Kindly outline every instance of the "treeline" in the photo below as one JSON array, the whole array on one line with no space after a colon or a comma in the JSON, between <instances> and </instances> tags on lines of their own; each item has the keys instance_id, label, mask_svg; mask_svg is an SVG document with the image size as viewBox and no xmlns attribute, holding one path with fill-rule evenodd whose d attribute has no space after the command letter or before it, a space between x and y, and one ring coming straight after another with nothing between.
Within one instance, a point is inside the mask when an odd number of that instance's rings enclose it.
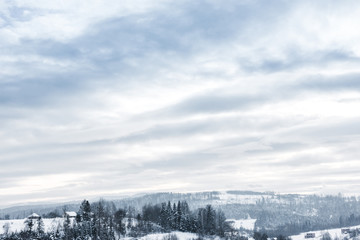
<instances>
[{"instance_id":1,"label":"treeline","mask_svg":"<svg viewBox=\"0 0 360 240\"><path fill-rule=\"evenodd\" d=\"M266 229L257 227L258 231L262 232L266 232L271 237L275 237L279 235L284 235L288 236L293 235L297 235L303 232L323 230L334 228L338 228L354 226L360 225L360 215L357 216L353 214L347 217L341 216L338 221L331 223L319 221L317 222L307 220L303 221L285 223L285 224L278 226L272 229Z\"/></svg>"},{"instance_id":2,"label":"treeline","mask_svg":"<svg viewBox=\"0 0 360 240\"><path fill-rule=\"evenodd\" d=\"M226 218L223 212L215 210L211 205L191 211L186 201L175 203L168 202L160 204L143 206L141 210L137 212L133 207L121 208L116 208L114 203L101 200L92 204L85 200L81 203L75 219L66 214L66 208L64 208L64 218L57 225L53 226L51 231L46 232L44 228L44 224L41 217L36 219L29 218L24 221L24 230L14 233L10 233L9 228L0 238L2 240L38 239L41 240L87 240L91 239L112 240L118 239L122 237L140 237L152 233L178 231L197 233L199 236L212 235L225 236L225 231L229 231L230 227L225 222ZM58 216L58 214L49 213L49 216Z\"/></svg>"},{"instance_id":3,"label":"treeline","mask_svg":"<svg viewBox=\"0 0 360 240\"><path fill-rule=\"evenodd\" d=\"M257 232L255 231L253 235L254 240L268 240L269 238L268 234L267 233L263 233ZM289 237L287 237L281 234L276 236L276 240L293 240ZM271 239L275 239L273 238L275 237L271 238Z\"/></svg>"},{"instance_id":4,"label":"treeline","mask_svg":"<svg viewBox=\"0 0 360 240\"><path fill-rule=\"evenodd\" d=\"M194 212L190 211L189 207L186 201L178 201L177 204L169 202L156 205L145 205L142 210L143 216L143 220L153 222L159 225L165 231L180 231L197 233L201 235L216 235L223 237L226 231L230 231L230 226L225 222L226 218L224 214L221 210L216 210L210 205L208 205L204 208L200 208Z\"/></svg>"},{"instance_id":5,"label":"treeline","mask_svg":"<svg viewBox=\"0 0 360 240\"><path fill-rule=\"evenodd\" d=\"M245 218L249 215L252 219L257 219L255 228L259 231L263 229L283 230L289 233L294 233L298 231L311 231L339 227L350 226L358 224L357 216L360 216L360 198L355 197L331 196L303 195L269 195L260 198L255 204L225 204L217 207L221 208L228 218L240 219ZM349 217L353 214L352 218Z\"/></svg>"}]
</instances>

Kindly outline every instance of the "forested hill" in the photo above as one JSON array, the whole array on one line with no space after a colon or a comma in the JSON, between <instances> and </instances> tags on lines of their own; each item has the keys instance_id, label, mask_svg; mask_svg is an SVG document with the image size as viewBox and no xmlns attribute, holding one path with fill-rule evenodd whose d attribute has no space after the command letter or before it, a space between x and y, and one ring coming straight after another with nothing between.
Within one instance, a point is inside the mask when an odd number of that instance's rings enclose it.
<instances>
[{"instance_id":1,"label":"forested hill","mask_svg":"<svg viewBox=\"0 0 360 240\"><path fill-rule=\"evenodd\" d=\"M209 204L222 210L228 218L241 219L249 217L257 219L256 224L257 229L271 230L272 229L281 229L285 233L292 233L300 231L305 231L317 229L325 229L331 227L339 227L360 224L360 198L356 197L345 197L341 195L331 196L308 195L292 194L278 194L270 192L234 191L218 192L214 191L212 192L188 193L183 194L177 193L156 193L134 198L129 198L116 201L116 205L123 207L128 206L141 206L147 203L160 203L167 200L176 201L188 201L190 208L195 209L205 204Z\"/></svg>"},{"instance_id":2,"label":"forested hill","mask_svg":"<svg viewBox=\"0 0 360 240\"><path fill-rule=\"evenodd\" d=\"M347 226L360 224L360 199L356 197L344 197L340 195L332 196L303 195L297 194L278 194L271 192L231 191L220 192L215 191L211 192L185 193L157 193L114 200L113 202L117 208L125 208L130 206L137 210L141 210L142 206L149 204L158 204L169 201L173 202L182 201L187 201L191 209L193 209L210 204L216 208L221 209L228 218L241 219L249 217L256 219L256 228L268 230L281 228L285 232L290 231L291 233L300 229L304 231L323 228ZM75 211L79 208L79 204L58 204L59 205L28 206L4 209L0 210L0 218L4 218L6 214L11 218L23 218L33 212L43 215L55 210L61 213L65 205L67 210Z\"/></svg>"},{"instance_id":3,"label":"forested hill","mask_svg":"<svg viewBox=\"0 0 360 240\"><path fill-rule=\"evenodd\" d=\"M149 194L143 196L127 198L115 201L116 205L123 206L131 205L136 207L140 207L145 204L150 203L155 204L170 200L171 201L186 201L190 203L190 207L196 208L205 204L211 204L215 206L218 206L226 204L256 204L260 202L264 199L273 199L275 202L278 195L274 194L273 192L264 192L242 191L226 191L222 192L216 191L211 191L207 192L185 193L169 193L169 192ZM281 195L283 198L288 195ZM290 195L296 197L297 195Z\"/></svg>"},{"instance_id":4,"label":"forested hill","mask_svg":"<svg viewBox=\"0 0 360 240\"><path fill-rule=\"evenodd\" d=\"M112 200L117 207L123 207L132 206L137 209L141 209L141 207L147 204L156 204L169 201L187 201L191 208L197 208L206 204L211 204L215 206L234 203L247 204L255 204L265 198L272 198L276 195L273 193L266 193L247 191L233 191L221 192L213 191L211 192L181 193L177 193L165 192L161 193L145 194L138 196L122 198ZM69 210L75 210L79 208L78 202L74 202L72 203L46 204L40 205L29 205L12 207L8 208L0 209L0 218L2 218L6 215L9 214L11 218L23 218L35 211L40 214L43 214L55 209L61 212L64 206ZM84 198L88 198L85 195Z\"/></svg>"}]
</instances>

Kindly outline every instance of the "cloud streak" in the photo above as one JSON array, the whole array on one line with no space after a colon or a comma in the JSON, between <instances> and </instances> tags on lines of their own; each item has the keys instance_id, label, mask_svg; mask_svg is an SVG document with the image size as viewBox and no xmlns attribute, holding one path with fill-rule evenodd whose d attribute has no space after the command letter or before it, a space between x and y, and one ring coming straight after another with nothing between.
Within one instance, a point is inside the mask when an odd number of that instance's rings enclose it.
<instances>
[{"instance_id":1,"label":"cloud streak","mask_svg":"<svg viewBox=\"0 0 360 240\"><path fill-rule=\"evenodd\" d=\"M41 200L62 201L78 198L161 191L192 191L234 189L264 191L319 193L357 193L360 188L351 178L357 179L356 171L350 171L347 166L356 166L360 153L357 148L359 142L358 111L360 103L359 78L360 34L353 30L359 28L360 9L351 1L344 4L306 1L280 1L275 4L264 1L177 1L110 1L106 6L100 2L78 0L55 5L47 1L34 3L18 1L0 3L0 145L0 206ZM75 195L69 194L68 188L74 189ZM43 178L50 178L50 182L42 183Z\"/></svg>"}]
</instances>

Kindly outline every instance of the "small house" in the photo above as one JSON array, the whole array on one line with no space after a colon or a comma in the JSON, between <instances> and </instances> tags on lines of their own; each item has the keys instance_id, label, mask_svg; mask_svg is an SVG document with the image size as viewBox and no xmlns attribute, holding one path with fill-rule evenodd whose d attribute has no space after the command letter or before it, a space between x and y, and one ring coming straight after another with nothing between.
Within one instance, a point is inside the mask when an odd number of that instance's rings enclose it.
<instances>
[{"instance_id":1,"label":"small house","mask_svg":"<svg viewBox=\"0 0 360 240\"><path fill-rule=\"evenodd\" d=\"M27 217L27 219L31 219L36 220L40 218L40 216L38 214L34 213L33 213Z\"/></svg>"},{"instance_id":2,"label":"small house","mask_svg":"<svg viewBox=\"0 0 360 240\"><path fill-rule=\"evenodd\" d=\"M348 234L350 231L350 229L348 228L343 228L342 230L341 228L341 233L344 234Z\"/></svg>"},{"instance_id":3,"label":"small house","mask_svg":"<svg viewBox=\"0 0 360 240\"><path fill-rule=\"evenodd\" d=\"M67 211L66 213L65 211L64 218L66 218L75 219L77 215L77 213L73 211Z\"/></svg>"},{"instance_id":4,"label":"small house","mask_svg":"<svg viewBox=\"0 0 360 240\"><path fill-rule=\"evenodd\" d=\"M306 233L305 238L315 238L315 233Z\"/></svg>"}]
</instances>

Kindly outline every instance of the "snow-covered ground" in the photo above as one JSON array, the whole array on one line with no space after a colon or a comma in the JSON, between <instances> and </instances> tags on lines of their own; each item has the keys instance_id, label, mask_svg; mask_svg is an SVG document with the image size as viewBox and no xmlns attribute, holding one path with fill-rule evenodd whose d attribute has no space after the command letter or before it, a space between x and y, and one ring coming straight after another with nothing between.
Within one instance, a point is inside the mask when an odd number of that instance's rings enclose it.
<instances>
[{"instance_id":1,"label":"snow-covered ground","mask_svg":"<svg viewBox=\"0 0 360 240\"><path fill-rule=\"evenodd\" d=\"M328 232L333 240L334 239L337 237L340 239L344 239L344 237L348 237L350 235L346 234L342 234L341 231L342 228L334 228L336 229L331 229L318 231L314 231L302 233L298 235L291 236L292 240L304 240L305 238L306 233L315 233L315 238L308 238L308 240L320 240L325 233ZM359 226L347 227L343 227L346 228L353 229L360 228L360 224Z\"/></svg>"},{"instance_id":2,"label":"snow-covered ground","mask_svg":"<svg viewBox=\"0 0 360 240\"><path fill-rule=\"evenodd\" d=\"M0 220L0 234L4 234L4 226L8 224L9 228L9 232L19 232L25 228L24 219L14 219L12 220ZM349 237L348 234L342 234L341 231L342 228L331 229L318 231L310 231L315 234L315 238L310 238L306 240L321 240L322 236L327 232L329 233L332 239L339 238L340 240L346 238L344 237ZM229 219L226 221L232 222L234 228L237 229L243 228L249 230L253 230L256 219L252 219ZM57 228L62 225L64 220L63 218L47 219L43 219L45 231L56 231ZM155 234L150 234L141 238L141 240L165 240L169 233L159 233ZM175 232L170 233L175 234L179 240L188 240L197 239L197 235L193 233ZM305 232L298 235L289 236L294 240L304 240L306 234L310 232ZM353 229L360 228L360 224L359 226L348 227L346 228ZM125 238L129 240L133 238ZM34 229L37 228L35 224Z\"/></svg>"},{"instance_id":3,"label":"snow-covered ground","mask_svg":"<svg viewBox=\"0 0 360 240\"><path fill-rule=\"evenodd\" d=\"M232 219L227 219L226 221L230 223L233 228L239 230L237 229L243 228L247 230L254 230L254 226L255 226L256 219L253 219L249 218L247 219L238 219L240 220Z\"/></svg>"},{"instance_id":4,"label":"snow-covered ground","mask_svg":"<svg viewBox=\"0 0 360 240\"><path fill-rule=\"evenodd\" d=\"M285 203L288 201L279 195L265 194L267 193L261 194L238 194L230 193L225 191L221 191L217 196L220 199L213 201L217 204L256 204L257 202L266 201L276 203Z\"/></svg>"},{"instance_id":5,"label":"snow-covered ground","mask_svg":"<svg viewBox=\"0 0 360 240\"><path fill-rule=\"evenodd\" d=\"M342 234L341 231L342 228L334 228L336 229L332 229L317 231L312 231L311 233L315 233L315 238L310 238L306 240L320 240L327 231L330 235L332 239L335 239L337 236L340 240L350 236L347 234ZM175 234L178 238L180 240L188 240L197 239L197 235L193 233L176 232L172 232L171 234ZM167 235L170 235L167 233L160 233L156 234L150 234L139 239L144 240L164 240ZM306 233L310 233L310 232L306 232L298 235L290 236L293 240L304 240L305 238ZM360 228L360 224L359 226L349 227L344 227L346 228L353 229ZM244 220L250 222L250 220L256 220L254 219L248 219ZM249 237L249 240L253 240L253 238ZM132 238L127 238L127 240L129 240ZM244 221L242 220L235 220L238 221Z\"/></svg>"},{"instance_id":6,"label":"snow-covered ground","mask_svg":"<svg viewBox=\"0 0 360 240\"><path fill-rule=\"evenodd\" d=\"M170 233L172 236L173 234L177 236L178 240L188 240L197 239L198 237L197 235L193 233L183 232L182 232L175 231ZM163 240L167 239L167 236L169 236L169 233L158 233L154 234L150 234L140 238L138 239L145 240ZM132 238L125 238L125 240L130 240L134 238Z\"/></svg>"},{"instance_id":7,"label":"snow-covered ground","mask_svg":"<svg viewBox=\"0 0 360 240\"><path fill-rule=\"evenodd\" d=\"M3 234L5 229L4 227L8 222L9 229L9 233L14 232L19 232L25 228L25 222L24 224L25 219L13 219L11 220L0 220L0 234ZM49 219L44 218L43 220L42 218L44 225L44 230L47 231L52 231L57 229L59 225L62 225L64 220L63 218L59 218ZM35 223L34 229L36 228L36 224Z\"/></svg>"},{"instance_id":8,"label":"snow-covered ground","mask_svg":"<svg viewBox=\"0 0 360 240\"><path fill-rule=\"evenodd\" d=\"M221 192L218 196L219 196L220 200L216 201L220 203L225 203L229 204L233 203L252 204L256 204L256 202L261 201L264 197L264 199L271 198L269 195L253 195L237 194L233 194L225 192Z\"/></svg>"}]
</instances>

